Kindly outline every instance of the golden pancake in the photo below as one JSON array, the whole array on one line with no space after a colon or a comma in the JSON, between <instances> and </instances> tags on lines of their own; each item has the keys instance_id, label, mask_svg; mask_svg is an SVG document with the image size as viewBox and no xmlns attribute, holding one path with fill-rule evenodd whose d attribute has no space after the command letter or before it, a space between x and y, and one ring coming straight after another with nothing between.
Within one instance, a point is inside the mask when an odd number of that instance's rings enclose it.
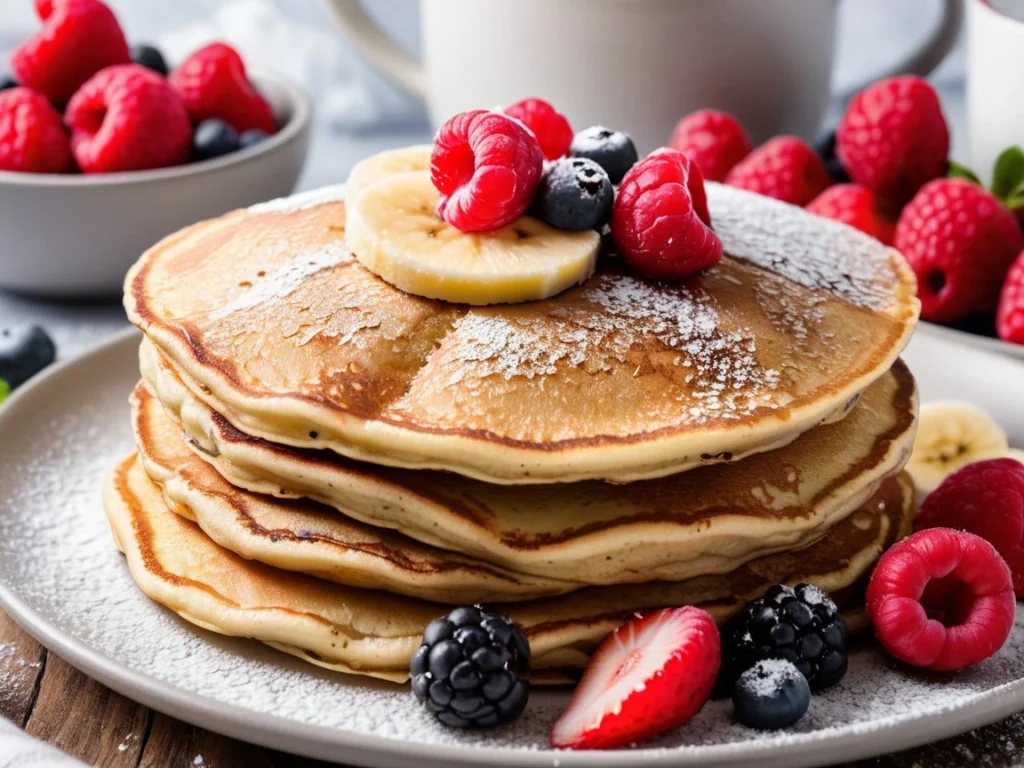
<instances>
[{"instance_id":1,"label":"golden pancake","mask_svg":"<svg viewBox=\"0 0 1024 768\"><path fill-rule=\"evenodd\" d=\"M238 490L185 445L180 429L141 383L132 396L133 427L142 468L162 491L171 509L194 521L217 543L243 556L282 568L353 586L375 589L441 602L458 604L515 600L565 593L584 585L536 575L521 574L417 542L397 532L362 524L314 501L284 500Z\"/></svg>"},{"instance_id":2,"label":"golden pancake","mask_svg":"<svg viewBox=\"0 0 1024 768\"><path fill-rule=\"evenodd\" d=\"M125 554L131 575L145 594L195 624L224 634L255 638L321 666L398 681L406 680L408 663L428 622L448 609L434 603L331 583L247 560L215 544L196 525L171 511L160 491L139 468L134 455L120 465L104 488L104 502L117 544ZM602 637L636 611L687 604L700 605L722 622L773 583L809 581L832 593L855 582L879 555L890 531L911 514L912 488L903 480L887 481L869 504L834 528L829 535L807 549L753 561L731 574L671 583L591 588L560 597L498 607L521 625L530 640L536 682L565 679L567 673L581 668Z\"/></svg>"},{"instance_id":3,"label":"golden pancake","mask_svg":"<svg viewBox=\"0 0 1024 768\"><path fill-rule=\"evenodd\" d=\"M782 446L820 423L842 416L848 402L890 368L913 331L919 309L913 275L899 254L851 228L758 195L713 184L708 188L712 219L728 254L718 266L681 284L648 282L607 255L589 281L549 300L477 309L425 299L399 291L361 267L344 245L345 205L334 192L267 204L199 224L169 237L145 253L126 278L125 304L130 318L170 359L199 397L247 434L298 447L326 448L353 459L408 468L448 470L495 484L551 483L596 478L625 482L661 476Z\"/></svg>"},{"instance_id":4,"label":"golden pancake","mask_svg":"<svg viewBox=\"0 0 1024 768\"><path fill-rule=\"evenodd\" d=\"M813 429L787 447L732 463L706 467L669 477L615 486L598 481L542 486L498 486L444 473L391 469L344 460L329 452L292 449L247 436L190 394L174 372L144 344L143 372L169 413L182 423L188 442L234 486L282 498L308 497L337 508L345 515L374 526L398 530L413 539L511 569L551 579L600 584L683 579L703 574L728 572L753 557L807 545L867 500L883 480L899 472L910 454L915 427L916 393L913 378L901 362L867 390L846 420Z\"/></svg>"}]
</instances>

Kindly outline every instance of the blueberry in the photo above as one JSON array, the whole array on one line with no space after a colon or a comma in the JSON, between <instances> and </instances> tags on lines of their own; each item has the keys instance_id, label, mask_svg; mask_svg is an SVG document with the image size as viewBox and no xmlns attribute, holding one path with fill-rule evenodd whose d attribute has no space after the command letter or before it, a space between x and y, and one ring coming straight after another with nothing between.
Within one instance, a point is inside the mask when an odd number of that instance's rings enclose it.
<instances>
[{"instance_id":1,"label":"blueberry","mask_svg":"<svg viewBox=\"0 0 1024 768\"><path fill-rule=\"evenodd\" d=\"M19 85L18 81L10 74L0 74L0 91L2 91L18 87Z\"/></svg>"},{"instance_id":2,"label":"blueberry","mask_svg":"<svg viewBox=\"0 0 1024 768\"><path fill-rule=\"evenodd\" d=\"M209 119L200 123L194 132L192 152L195 159L202 160L218 157L231 153L239 149L239 137L236 131L224 121L217 119Z\"/></svg>"},{"instance_id":3,"label":"blueberry","mask_svg":"<svg viewBox=\"0 0 1024 768\"><path fill-rule=\"evenodd\" d=\"M259 129L249 129L239 134L239 145L240 149L245 149L260 143L269 137L269 134Z\"/></svg>"},{"instance_id":4,"label":"blueberry","mask_svg":"<svg viewBox=\"0 0 1024 768\"><path fill-rule=\"evenodd\" d=\"M557 160L550 164L542 179L534 204L533 214L555 228L569 230L590 230L600 228L610 217L614 196L614 188L605 170L595 162L589 159L569 157Z\"/></svg>"},{"instance_id":5,"label":"blueberry","mask_svg":"<svg viewBox=\"0 0 1024 768\"><path fill-rule=\"evenodd\" d=\"M570 156L591 159L604 169L613 184L618 184L627 172L638 160L637 150L630 136L624 132L611 130L602 126L593 126L575 134L570 147Z\"/></svg>"},{"instance_id":6,"label":"blueberry","mask_svg":"<svg viewBox=\"0 0 1024 768\"><path fill-rule=\"evenodd\" d=\"M24 325L16 327L0 329L0 379L6 383L11 391L16 388L54 362L56 355L56 349L53 341L46 331L37 325Z\"/></svg>"},{"instance_id":7,"label":"blueberry","mask_svg":"<svg viewBox=\"0 0 1024 768\"><path fill-rule=\"evenodd\" d=\"M144 44L139 44L131 47L130 52L131 60L135 63L147 68L164 76L168 75L169 69L165 59L161 51L152 45Z\"/></svg>"},{"instance_id":8,"label":"blueberry","mask_svg":"<svg viewBox=\"0 0 1024 768\"><path fill-rule=\"evenodd\" d=\"M778 659L762 660L741 675L733 686L732 697L736 719L742 724L759 729L775 729L784 728L794 724L807 712L811 698L810 687L804 675L789 661Z\"/></svg>"},{"instance_id":9,"label":"blueberry","mask_svg":"<svg viewBox=\"0 0 1024 768\"><path fill-rule=\"evenodd\" d=\"M816 144L815 148L817 152L822 159L829 174L836 183L847 183L851 181L850 177L844 169L835 152L836 138L836 133L833 131Z\"/></svg>"}]
</instances>

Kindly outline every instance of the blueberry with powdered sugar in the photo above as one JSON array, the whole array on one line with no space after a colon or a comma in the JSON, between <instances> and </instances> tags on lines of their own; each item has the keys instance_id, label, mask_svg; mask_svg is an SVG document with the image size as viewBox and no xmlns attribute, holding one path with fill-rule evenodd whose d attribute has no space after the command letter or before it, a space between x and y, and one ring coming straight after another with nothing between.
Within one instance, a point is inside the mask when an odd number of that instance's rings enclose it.
<instances>
[{"instance_id":1,"label":"blueberry with powdered sugar","mask_svg":"<svg viewBox=\"0 0 1024 768\"><path fill-rule=\"evenodd\" d=\"M777 729L789 727L798 721L807 711L811 698L810 686L804 676L793 663L783 659L768 659L758 662L739 677L733 687L732 698L736 720L749 727L760 729Z\"/></svg>"},{"instance_id":2,"label":"blueberry with powdered sugar","mask_svg":"<svg viewBox=\"0 0 1024 768\"><path fill-rule=\"evenodd\" d=\"M556 228L577 231L597 229L603 226L610 218L614 197L614 189L608 175L602 167L592 160L576 157L557 160L549 164L541 181L533 206L532 212L544 222Z\"/></svg>"}]
</instances>

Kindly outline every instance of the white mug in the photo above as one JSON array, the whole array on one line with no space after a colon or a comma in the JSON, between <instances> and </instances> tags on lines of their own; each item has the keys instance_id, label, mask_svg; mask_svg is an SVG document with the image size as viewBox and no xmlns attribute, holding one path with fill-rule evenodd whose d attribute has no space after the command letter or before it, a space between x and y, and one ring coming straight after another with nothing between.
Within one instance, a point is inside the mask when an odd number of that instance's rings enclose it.
<instances>
[{"instance_id":1,"label":"white mug","mask_svg":"<svg viewBox=\"0 0 1024 768\"><path fill-rule=\"evenodd\" d=\"M1001 151L1012 145L1024 145L1024 0L968 0L968 61L966 89L969 165L986 183L990 182L994 161Z\"/></svg>"},{"instance_id":2,"label":"white mug","mask_svg":"<svg viewBox=\"0 0 1024 768\"><path fill-rule=\"evenodd\" d=\"M545 98L566 114L577 129L600 123L632 134L641 152L666 144L679 117L702 106L723 109L738 116L756 141L784 132L813 137L829 105L838 0L422 0L422 64L399 46L372 21L358 0L325 0L338 24L370 61L404 89L424 100L435 128L453 114L469 109L505 105L531 95ZM962 17L962 0L944 0L944 19L930 39L892 71L926 74L939 63L955 41Z\"/></svg>"}]
</instances>

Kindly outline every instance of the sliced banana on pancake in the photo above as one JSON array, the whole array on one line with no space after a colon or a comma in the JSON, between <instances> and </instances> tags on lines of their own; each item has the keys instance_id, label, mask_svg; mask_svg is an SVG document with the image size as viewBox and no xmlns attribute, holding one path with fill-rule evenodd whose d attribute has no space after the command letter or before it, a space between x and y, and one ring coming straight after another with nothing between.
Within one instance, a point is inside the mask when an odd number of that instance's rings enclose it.
<instances>
[{"instance_id":1,"label":"sliced banana on pancake","mask_svg":"<svg viewBox=\"0 0 1024 768\"><path fill-rule=\"evenodd\" d=\"M550 297L588 279L593 274L601 238L596 231L572 232L553 228L531 217L522 217L512 225L490 233L465 234L435 215L439 197L426 170L392 175L363 189L349 205L346 232L347 245L362 265L392 285L408 293L451 302L478 305L523 302Z\"/></svg>"},{"instance_id":2,"label":"sliced banana on pancake","mask_svg":"<svg viewBox=\"0 0 1024 768\"><path fill-rule=\"evenodd\" d=\"M430 167L430 157L434 146L427 144L400 148L379 153L360 161L352 169L346 182L346 193L348 201L352 201L372 184L394 175L414 171L428 171Z\"/></svg>"},{"instance_id":3,"label":"sliced banana on pancake","mask_svg":"<svg viewBox=\"0 0 1024 768\"><path fill-rule=\"evenodd\" d=\"M906 467L912 478L919 493L926 494L936 489L946 477L967 464L987 459L1005 456L1009 450L1008 440L1005 432L987 413L968 403L956 401L929 402L921 407L918 428L912 455Z\"/></svg>"}]
</instances>

